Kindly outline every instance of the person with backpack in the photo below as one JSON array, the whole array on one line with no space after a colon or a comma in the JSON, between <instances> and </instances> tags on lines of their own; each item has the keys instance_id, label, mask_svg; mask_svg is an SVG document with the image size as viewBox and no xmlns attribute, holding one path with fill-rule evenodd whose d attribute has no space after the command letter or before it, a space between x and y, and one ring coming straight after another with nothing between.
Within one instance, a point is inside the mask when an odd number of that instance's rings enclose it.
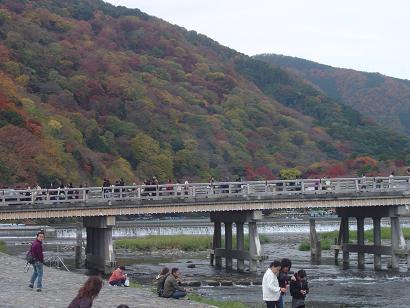
<instances>
[{"instance_id":1,"label":"person with backpack","mask_svg":"<svg viewBox=\"0 0 410 308\"><path fill-rule=\"evenodd\" d=\"M187 290L179 285L178 281L179 281L181 276L180 272L178 268L172 268L171 273L166 277L162 296L166 298L171 298L178 299L184 297L187 295Z\"/></svg>"},{"instance_id":2,"label":"person with backpack","mask_svg":"<svg viewBox=\"0 0 410 308\"><path fill-rule=\"evenodd\" d=\"M32 266L33 264L34 271L31 277L29 285L29 288L33 289L35 281L37 280L37 292L41 292L42 290L43 267L44 261L43 248L42 243L44 239L45 235L44 236L44 231L39 231L36 235L36 239L33 241L32 245L28 254L32 257L33 261Z\"/></svg>"},{"instance_id":3,"label":"person with backpack","mask_svg":"<svg viewBox=\"0 0 410 308\"><path fill-rule=\"evenodd\" d=\"M292 298L292 308L305 308L305 299L306 295L309 291L308 283L306 277L306 273L304 269L300 270L294 275L296 279L294 280L292 279L290 283L290 291Z\"/></svg>"},{"instance_id":4,"label":"person with backpack","mask_svg":"<svg viewBox=\"0 0 410 308\"><path fill-rule=\"evenodd\" d=\"M162 296L166 279L169 274L169 268L165 266L157 276L154 281L154 286L155 284L157 288L157 292L158 296Z\"/></svg>"}]
</instances>

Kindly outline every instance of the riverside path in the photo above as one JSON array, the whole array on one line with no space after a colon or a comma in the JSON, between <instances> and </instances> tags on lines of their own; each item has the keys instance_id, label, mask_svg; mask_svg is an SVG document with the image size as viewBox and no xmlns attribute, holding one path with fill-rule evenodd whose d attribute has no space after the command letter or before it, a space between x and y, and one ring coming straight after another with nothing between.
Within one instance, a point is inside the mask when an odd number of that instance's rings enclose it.
<instances>
[{"instance_id":1,"label":"riverside path","mask_svg":"<svg viewBox=\"0 0 410 308\"><path fill-rule=\"evenodd\" d=\"M0 308L66 308L71 301L76 295L80 287L87 278L85 275L44 267L43 290L41 293L28 288L28 282L32 273L32 267L27 274L23 270L25 262L23 260L0 253L0 272L2 273L0 281ZM112 287L105 283L99 295L93 303L93 308L115 308L120 304L127 304L130 308L137 307L144 307L148 308L157 307L178 308L183 307L204 308L213 306L197 303L182 299L178 300L168 299L162 298L147 290L131 288L117 287Z\"/></svg>"}]
</instances>

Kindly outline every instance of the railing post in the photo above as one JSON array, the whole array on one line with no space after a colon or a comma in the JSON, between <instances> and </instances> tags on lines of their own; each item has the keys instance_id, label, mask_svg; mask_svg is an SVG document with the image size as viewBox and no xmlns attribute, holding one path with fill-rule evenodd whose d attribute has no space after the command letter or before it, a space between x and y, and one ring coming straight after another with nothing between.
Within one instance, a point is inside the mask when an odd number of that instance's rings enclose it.
<instances>
[{"instance_id":1,"label":"railing post","mask_svg":"<svg viewBox=\"0 0 410 308\"><path fill-rule=\"evenodd\" d=\"M141 189L143 188L139 187L137 189L137 197L140 201L141 197Z\"/></svg>"},{"instance_id":2,"label":"railing post","mask_svg":"<svg viewBox=\"0 0 410 308\"><path fill-rule=\"evenodd\" d=\"M301 192L304 193L305 191L305 185L303 179L301 182Z\"/></svg>"},{"instance_id":3,"label":"railing post","mask_svg":"<svg viewBox=\"0 0 410 308\"><path fill-rule=\"evenodd\" d=\"M359 191L359 180L357 179L355 179L355 185L356 191Z\"/></svg>"},{"instance_id":4,"label":"railing post","mask_svg":"<svg viewBox=\"0 0 410 308\"><path fill-rule=\"evenodd\" d=\"M34 204L35 200L35 196L34 191L35 190L31 191L31 204Z\"/></svg>"}]
</instances>

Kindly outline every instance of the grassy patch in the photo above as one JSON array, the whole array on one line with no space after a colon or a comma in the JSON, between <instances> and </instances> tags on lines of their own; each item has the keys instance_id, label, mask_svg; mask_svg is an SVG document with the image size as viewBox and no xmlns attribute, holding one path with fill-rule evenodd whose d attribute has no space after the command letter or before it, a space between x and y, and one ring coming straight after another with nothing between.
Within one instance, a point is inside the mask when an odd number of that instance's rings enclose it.
<instances>
[{"instance_id":1,"label":"grassy patch","mask_svg":"<svg viewBox=\"0 0 410 308\"><path fill-rule=\"evenodd\" d=\"M221 301L217 300L209 299L197 294L193 293L189 293L187 296L187 299L197 302L211 305L222 308L248 308L249 306L245 304L238 301Z\"/></svg>"},{"instance_id":2,"label":"grassy patch","mask_svg":"<svg viewBox=\"0 0 410 308\"><path fill-rule=\"evenodd\" d=\"M6 244L4 241L0 241L0 252L5 253L7 253L7 249Z\"/></svg>"},{"instance_id":3,"label":"grassy patch","mask_svg":"<svg viewBox=\"0 0 410 308\"><path fill-rule=\"evenodd\" d=\"M129 249L133 251L138 250L170 249L179 249L185 251L203 251L212 248L212 237L210 236L175 235L163 235L165 236L157 235L143 237L114 240L114 247L117 249ZM270 242L269 236L264 235L260 235L260 241L262 244ZM249 236L245 236L245 249L248 249ZM236 237L233 237L233 247L236 247ZM221 246L224 247L224 240Z\"/></svg>"},{"instance_id":4,"label":"grassy patch","mask_svg":"<svg viewBox=\"0 0 410 308\"><path fill-rule=\"evenodd\" d=\"M134 288L141 289L143 288L142 284L136 281L134 281L130 280L130 284L129 287Z\"/></svg>"}]
</instances>

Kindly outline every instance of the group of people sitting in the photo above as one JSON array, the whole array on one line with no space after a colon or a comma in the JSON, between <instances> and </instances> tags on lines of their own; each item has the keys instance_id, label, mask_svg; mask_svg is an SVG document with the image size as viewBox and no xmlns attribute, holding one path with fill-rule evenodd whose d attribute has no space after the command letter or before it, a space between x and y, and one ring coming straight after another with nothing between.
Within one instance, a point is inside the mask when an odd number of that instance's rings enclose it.
<instances>
[{"instance_id":1,"label":"group of people sitting","mask_svg":"<svg viewBox=\"0 0 410 308\"><path fill-rule=\"evenodd\" d=\"M290 289L290 293L292 297L292 308L305 308L305 299L306 295L309 291L309 289L305 270L301 269L293 275L289 277L289 271L292 264L288 258L285 258L280 261L277 260L272 262L263 277L262 283L263 299L266 302L267 308L284 308L284 297L288 289Z\"/></svg>"},{"instance_id":2,"label":"group of people sitting","mask_svg":"<svg viewBox=\"0 0 410 308\"><path fill-rule=\"evenodd\" d=\"M156 278L155 277L154 284L156 285L157 289L158 296L168 298L172 298L177 299L185 297L190 290L185 288L181 286L182 283L181 278L181 274L178 268L172 268L170 272L169 267L164 267Z\"/></svg>"}]
</instances>

